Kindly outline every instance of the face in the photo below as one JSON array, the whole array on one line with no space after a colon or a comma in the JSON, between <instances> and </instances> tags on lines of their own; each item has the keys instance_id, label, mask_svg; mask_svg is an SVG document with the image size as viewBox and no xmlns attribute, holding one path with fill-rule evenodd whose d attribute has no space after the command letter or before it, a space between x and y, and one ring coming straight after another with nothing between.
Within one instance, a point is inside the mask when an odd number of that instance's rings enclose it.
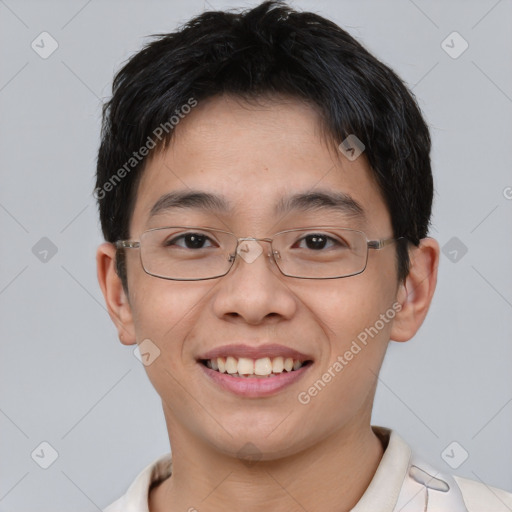
<instances>
[{"instance_id":1,"label":"face","mask_svg":"<svg viewBox=\"0 0 512 512\"><path fill-rule=\"evenodd\" d=\"M295 454L342 430L369 423L376 379L390 337L398 288L395 246L369 251L367 267L362 274L340 279L298 279L282 275L268 256L269 244L261 241L262 253L251 263L238 256L229 274L217 279L197 281L164 280L144 273L137 249L127 251L128 297L134 341L151 340L161 353L146 369L150 380L161 397L171 437L186 434L196 442L226 454L236 454L251 442L264 460ZM326 144L321 136L318 116L312 108L292 100L273 100L256 107L225 96L200 103L175 129L175 137L169 149L152 156L141 179L130 227L131 238L137 240L148 229L170 226L205 226L232 232L238 237L264 238L287 229L318 226L339 226L363 231L369 240L393 237L389 214L363 154L353 162ZM294 358L310 361L301 369L266 378L233 377L207 368L201 360L205 355L246 356L250 361L292 354L298 352ZM227 208L211 210L205 205L164 208L151 216L152 207L167 193L193 191L222 197ZM340 193L349 201L336 207L316 201L315 206L293 208L276 214L275 206L297 194ZM346 206L351 201L361 207L359 213Z\"/></svg>"}]
</instances>

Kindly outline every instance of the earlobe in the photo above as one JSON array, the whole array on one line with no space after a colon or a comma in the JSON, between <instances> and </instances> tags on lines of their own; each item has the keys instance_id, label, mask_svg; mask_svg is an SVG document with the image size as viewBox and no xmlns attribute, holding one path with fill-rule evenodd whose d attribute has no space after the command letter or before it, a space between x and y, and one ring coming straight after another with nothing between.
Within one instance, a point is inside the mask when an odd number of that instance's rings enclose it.
<instances>
[{"instance_id":1,"label":"earlobe","mask_svg":"<svg viewBox=\"0 0 512 512\"><path fill-rule=\"evenodd\" d=\"M423 238L418 247L414 247L409 251L410 261L410 271L404 282L400 284L396 299L402 306L400 311L395 317L390 337L393 341L407 341L414 336L424 321L432 300L436 285L440 251L437 241L431 238Z\"/></svg>"},{"instance_id":2,"label":"earlobe","mask_svg":"<svg viewBox=\"0 0 512 512\"><path fill-rule=\"evenodd\" d=\"M98 247L96 259L97 265L97 276L106 304L108 312L118 331L118 335L121 342L126 345L131 345L136 343L131 306L122 285L122 282L115 269L115 260L116 248L110 243L103 243Z\"/></svg>"}]
</instances>

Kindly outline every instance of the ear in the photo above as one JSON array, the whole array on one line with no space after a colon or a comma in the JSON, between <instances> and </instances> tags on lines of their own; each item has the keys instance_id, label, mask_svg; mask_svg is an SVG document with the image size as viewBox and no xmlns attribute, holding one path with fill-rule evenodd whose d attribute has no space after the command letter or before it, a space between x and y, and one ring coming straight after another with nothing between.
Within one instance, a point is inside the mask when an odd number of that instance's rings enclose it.
<instances>
[{"instance_id":1,"label":"ear","mask_svg":"<svg viewBox=\"0 0 512 512\"><path fill-rule=\"evenodd\" d=\"M422 324L429 309L436 285L440 251L438 242L432 238L425 238L420 241L420 245L409 250L410 264L410 271L404 282L399 285L397 296L397 301L401 306L400 311L396 314L390 336L391 340L402 342L411 339L416 333Z\"/></svg>"},{"instance_id":2,"label":"ear","mask_svg":"<svg viewBox=\"0 0 512 512\"><path fill-rule=\"evenodd\" d=\"M132 313L128 298L122 286L122 282L117 273L115 267L115 259L116 249L112 243L104 243L98 247L96 259L97 265L97 276L106 304L108 312L118 331L118 335L121 342L126 345L136 344L136 340Z\"/></svg>"}]
</instances>

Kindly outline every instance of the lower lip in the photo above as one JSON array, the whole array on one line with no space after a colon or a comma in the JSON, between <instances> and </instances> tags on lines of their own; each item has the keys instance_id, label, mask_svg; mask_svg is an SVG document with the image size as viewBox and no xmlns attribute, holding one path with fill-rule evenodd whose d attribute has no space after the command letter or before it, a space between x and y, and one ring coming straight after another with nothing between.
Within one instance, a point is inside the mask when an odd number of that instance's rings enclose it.
<instances>
[{"instance_id":1,"label":"lower lip","mask_svg":"<svg viewBox=\"0 0 512 512\"><path fill-rule=\"evenodd\" d=\"M297 370L289 372L283 372L273 377L250 377L246 378L242 377L234 377L229 374L216 371L211 369L199 362L201 368L210 379L222 388L235 394L246 397L263 397L273 395L301 379L313 364L311 362Z\"/></svg>"}]
</instances>

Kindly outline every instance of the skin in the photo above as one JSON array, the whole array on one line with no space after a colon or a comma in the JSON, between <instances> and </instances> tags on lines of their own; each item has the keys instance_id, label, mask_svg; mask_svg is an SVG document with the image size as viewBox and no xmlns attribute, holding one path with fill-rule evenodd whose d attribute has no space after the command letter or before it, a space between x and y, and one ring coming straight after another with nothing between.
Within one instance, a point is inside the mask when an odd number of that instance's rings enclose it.
<instances>
[{"instance_id":1,"label":"skin","mask_svg":"<svg viewBox=\"0 0 512 512\"><path fill-rule=\"evenodd\" d=\"M170 281L152 277L142 270L137 249L128 251L128 295L113 267L115 251L111 244L100 245L97 255L98 277L110 315L117 328L121 342L129 346L149 338L162 353L145 371L161 398L173 456L173 475L150 493L150 512L174 512L180 510L222 511L228 503L234 510L315 511L348 511L357 503L373 478L384 449L369 425L377 378L389 340L406 341L415 334L426 316L436 284L439 247L436 241L426 237L417 248L411 248L411 271L405 282L397 282L395 246L369 251L368 265L364 273L344 279L306 280L283 277L264 253L250 264L239 258L231 272L220 279L191 282ZM366 219L357 222L348 217L344 225L361 229L370 240L392 237L391 219L364 155L351 162L322 139L317 113L310 107L292 99L272 98L255 107L224 95L201 103L177 126L171 146L151 156L140 182L130 228L131 239L137 239L145 229L172 225L208 225L231 231L240 236L268 237L281 230L301 227L306 217L309 226L326 224L332 217L330 212L292 212L279 219L273 214L274 206L283 195L320 189L336 190L348 194L362 205ZM209 383L195 359L203 352L228 343L256 345L276 342L313 356L314 364L303 379L273 396L262 398L241 398ZM298 402L297 394L308 389L350 346L359 333L376 322L396 301L402 306L400 311L307 406ZM193 210L174 211L148 219L150 209L163 193L191 188L224 195L232 204L232 212L224 214ZM248 465L236 455L248 441L256 446L261 458L256 464Z\"/></svg>"}]
</instances>

